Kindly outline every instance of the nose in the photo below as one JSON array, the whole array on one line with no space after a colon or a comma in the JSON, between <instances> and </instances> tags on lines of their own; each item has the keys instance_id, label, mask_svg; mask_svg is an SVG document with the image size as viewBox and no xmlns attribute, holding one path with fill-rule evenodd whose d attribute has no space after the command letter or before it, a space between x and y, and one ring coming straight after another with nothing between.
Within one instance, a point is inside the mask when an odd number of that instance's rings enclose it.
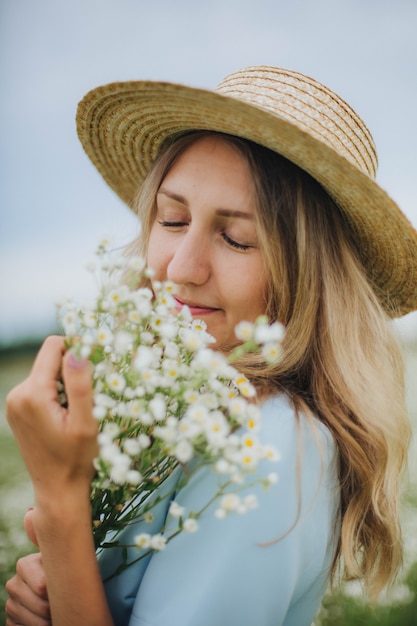
<instances>
[{"instance_id":1,"label":"nose","mask_svg":"<svg viewBox=\"0 0 417 626\"><path fill-rule=\"evenodd\" d=\"M204 236L191 226L188 230L178 242L167 268L167 279L178 285L190 284L201 285L206 283L210 276L211 270L209 243Z\"/></svg>"}]
</instances>

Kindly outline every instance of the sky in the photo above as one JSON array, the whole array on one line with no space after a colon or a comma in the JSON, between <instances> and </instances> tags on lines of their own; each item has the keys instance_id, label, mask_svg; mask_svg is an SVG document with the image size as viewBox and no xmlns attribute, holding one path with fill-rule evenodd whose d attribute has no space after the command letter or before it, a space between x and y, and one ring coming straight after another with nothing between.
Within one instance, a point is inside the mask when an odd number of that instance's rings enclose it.
<instances>
[{"instance_id":1,"label":"sky","mask_svg":"<svg viewBox=\"0 0 417 626\"><path fill-rule=\"evenodd\" d=\"M0 346L47 334L55 325L55 302L65 294L81 300L94 288L84 267L102 236L110 236L114 246L124 246L137 236L139 226L135 217L102 180L85 155L76 135L74 118L78 101L92 88L112 81L149 79L170 81L211 89L230 72L249 65L276 65L309 74L333 89L358 111L373 134L379 155L378 182L400 206L413 225L417 228L417 126L415 112L417 105L417 1L411 0L211 0L205 3L192 0L1 0L0 11ZM406 335L417 336L417 313L406 316L397 327Z\"/></svg>"}]
</instances>

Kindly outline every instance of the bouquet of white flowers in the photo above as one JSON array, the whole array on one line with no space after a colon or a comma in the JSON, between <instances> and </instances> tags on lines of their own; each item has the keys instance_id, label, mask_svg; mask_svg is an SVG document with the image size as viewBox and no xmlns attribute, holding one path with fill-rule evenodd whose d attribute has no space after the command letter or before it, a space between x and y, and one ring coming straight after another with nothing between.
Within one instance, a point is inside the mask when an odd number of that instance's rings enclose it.
<instances>
[{"instance_id":1,"label":"bouquet of white flowers","mask_svg":"<svg viewBox=\"0 0 417 626\"><path fill-rule=\"evenodd\" d=\"M264 317L255 323L241 322L235 330L241 345L228 357L209 348L214 339L206 332L205 322L193 320L187 306L177 311L171 284L152 282L152 289L145 286L152 274L141 257L112 257L104 240L98 247L95 262L88 268L97 275L99 282L98 295L92 305L78 306L70 299L58 304L59 315L69 348L82 358L88 358L92 365L94 400L93 414L99 422L99 454L95 461L96 474L91 485L92 520L95 543L98 550L118 543L117 534L134 519L152 520L152 509L159 500L159 488L178 466L183 470L179 486L184 485L200 467L209 465L220 477L218 490L200 511L185 511L173 502L169 510L170 516L177 519L177 528L170 536L141 534L134 540L138 550L160 550L175 535L182 531L192 532L198 529L198 518L211 501L218 500L216 515L219 519L234 511L241 513L257 505L255 496L238 496L246 475L252 473L263 458L275 459L279 456L272 446L262 445L257 438L260 412L254 400L255 390L248 380L231 365L233 358L246 352L261 349L267 361L278 358L283 330L280 324L269 325ZM271 473L263 481L266 487L277 479L276 473ZM65 389L59 388L61 402L65 403Z\"/></svg>"}]
</instances>

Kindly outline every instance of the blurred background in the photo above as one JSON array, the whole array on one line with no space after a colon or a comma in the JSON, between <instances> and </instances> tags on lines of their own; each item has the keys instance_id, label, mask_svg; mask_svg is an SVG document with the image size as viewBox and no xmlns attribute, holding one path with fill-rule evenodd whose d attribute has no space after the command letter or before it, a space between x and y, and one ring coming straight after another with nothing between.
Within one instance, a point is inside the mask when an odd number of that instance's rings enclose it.
<instances>
[{"instance_id":1,"label":"blurred background","mask_svg":"<svg viewBox=\"0 0 417 626\"><path fill-rule=\"evenodd\" d=\"M230 72L247 65L270 64L293 69L316 77L340 94L364 118L376 141L380 162L378 180L417 227L417 127L415 115L417 104L417 4L415 0L272 0L212 0L205 2L178 0L0 0L1 99L0 104L0 203L1 211L0 234L0 346L47 334L55 323L55 300L65 294L77 296L89 289L89 276L83 269L101 236L111 234L115 245L124 245L136 235L138 225L129 211L106 186L87 159L76 136L74 119L77 103L89 89L107 82L131 79L152 79L179 82L210 89ZM412 315L400 324L410 332L417 332L416 318Z\"/></svg>"}]
</instances>

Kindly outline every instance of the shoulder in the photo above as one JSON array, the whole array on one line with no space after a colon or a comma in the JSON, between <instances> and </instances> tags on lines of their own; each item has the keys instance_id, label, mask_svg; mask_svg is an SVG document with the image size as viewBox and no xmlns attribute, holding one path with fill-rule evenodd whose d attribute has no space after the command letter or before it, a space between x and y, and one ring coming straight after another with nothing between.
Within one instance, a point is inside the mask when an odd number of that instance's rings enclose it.
<instances>
[{"instance_id":1,"label":"shoulder","mask_svg":"<svg viewBox=\"0 0 417 626\"><path fill-rule=\"evenodd\" d=\"M272 445L278 452L277 463L260 466L259 473L276 472L278 479L277 485L270 491L273 496L259 492L262 508L267 508L270 515L271 525L285 533L285 526L292 526L295 518L297 520L298 530L308 532L308 525L312 523L325 526L330 530L339 503L338 454L336 443L329 429L314 415L297 411L288 397L283 394L268 398L261 406L261 423L259 437L263 443ZM277 511L277 501L280 505Z\"/></svg>"},{"instance_id":2,"label":"shoulder","mask_svg":"<svg viewBox=\"0 0 417 626\"><path fill-rule=\"evenodd\" d=\"M247 522L240 518L229 522L231 526L238 525L243 528L247 523L254 541L266 541L288 530L300 516L300 512L305 511L310 520L312 514L323 524L327 525L333 514L334 505L338 503L339 492L337 464L338 458L335 442L328 428L315 417L296 411L286 395L277 395L266 400L260 408L259 430L256 435L260 443L271 448L274 454L258 463L255 470L247 474L244 483L230 488L243 495L255 495L258 502L257 510L248 513ZM225 480L206 465L193 473L187 484L177 491L175 498L190 512L194 513L200 510L207 510L201 522L210 524L217 506L215 502L207 509L206 504ZM270 481L271 474L277 480ZM266 489L264 484L272 485Z\"/></svg>"},{"instance_id":3,"label":"shoulder","mask_svg":"<svg viewBox=\"0 0 417 626\"><path fill-rule=\"evenodd\" d=\"M266 400L261 407L261 428L260 437L263 442L273 444L279 452L279 461L277 468L280 474L285 473L288 479L290 473L298 472L299 476L304 476L306 481L311 482L320 476L324 477L327 472L333 472L337 463L338 455L336 443L329 429L315 416L311 413L307 414L295 409L290 399L285 394L280 394Z\"/></svg>"},{"instance_id":4,"label":"shoulder","mask_svg":"<svg viewBox=\"0 0 417 626\"><path fill-rule=\"evenodd\" d=\"M303 440L322 446L327 450L333 452L335 451L335 442L328 428L313 414L308 414L295 410L294 406L289 397L284 394L279 394L266 399L261 406L261 420L263 436L272 438L285 436L290 439L294 437L298 438L302 437Z\"/></svg>"}]
</instances>

